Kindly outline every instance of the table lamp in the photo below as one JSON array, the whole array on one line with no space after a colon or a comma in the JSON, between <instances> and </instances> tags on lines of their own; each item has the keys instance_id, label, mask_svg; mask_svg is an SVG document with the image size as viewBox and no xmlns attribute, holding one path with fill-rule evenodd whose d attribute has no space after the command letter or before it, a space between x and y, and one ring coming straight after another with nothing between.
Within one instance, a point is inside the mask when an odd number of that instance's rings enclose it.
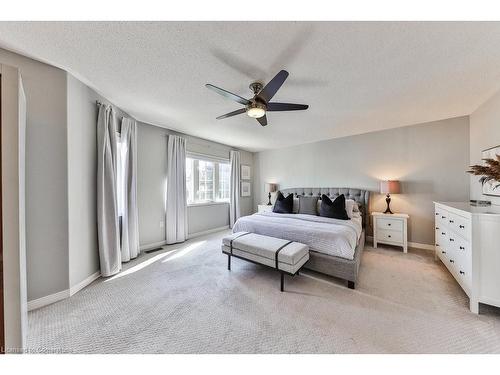
<instances>
[{"instance_id":1,"label":"table lamp","mask_svg":"<svg viewBox=\"0 0 500 375\"><path fill-rule=\"evenodd\" d=\"M390 200L391 202L390 194L396 194L400 193L400 182L395 180L388 180L384 181L380 181L380 193L382 194L386 194L386 199L387 207L384 213L387 214L393 214L393 213L390 209Z\"/></svg>"},{"instance_id":2,"label":"table lamp","mask_svg":"<svg viewBox=\"0 0 500 375\"><path fill-rule=\"evenodd\" d=\"M266 183L266 191L268 191L268 204L266 205L272 205L271 200L271 193L276 192L277 190L277 184L273 183Z\"/></svg>"}]
</instances>

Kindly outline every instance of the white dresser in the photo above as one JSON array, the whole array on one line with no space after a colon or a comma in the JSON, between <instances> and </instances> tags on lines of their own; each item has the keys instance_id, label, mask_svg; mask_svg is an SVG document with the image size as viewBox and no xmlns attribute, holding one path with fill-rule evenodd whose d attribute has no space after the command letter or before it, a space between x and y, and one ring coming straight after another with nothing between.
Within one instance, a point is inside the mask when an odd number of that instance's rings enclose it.
<instances>
[{"instance_id":1,"label":"white dresser","mask_svg":"<svg viewBox=\"0 0 500 375\"><path fill-rule=\"evenodd\" d=\"M445 265L469 297L470 301L470 310L475 313L479 313L479 302L500 307L500 206L494 206L480 207L472 206L467 202L435 202L435 254Z\"/></svg>"},{"instance_id":2,"label":"white dresser","mask_svg":"<svg viewBox=\"0 0 500 375\"><path fill-rule=\"evenodd\" d=\"M407 253L408 246L407 237L407 221L409 217L406 213L385 214L380 212L372 212L373 222L373 244L376 249L378 243L383 243L402 247L404 252Z\"/></svg>"}]
</instances>

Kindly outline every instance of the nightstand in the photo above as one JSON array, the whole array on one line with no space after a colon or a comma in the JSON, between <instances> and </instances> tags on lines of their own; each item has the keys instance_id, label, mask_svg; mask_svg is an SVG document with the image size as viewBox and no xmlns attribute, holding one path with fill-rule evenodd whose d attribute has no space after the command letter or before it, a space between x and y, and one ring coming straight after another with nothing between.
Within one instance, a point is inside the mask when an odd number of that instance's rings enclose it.
<instances>
[{"instance_id":1,"label":"nightstand","mask_svg":"<svg viewBox=\"0 0 500 375\"><path fill-rule=\"evenodd\" d=\"M373 244L374 248L377 248L377 244L380 243L388 244L402 247L404 252L407 253L408 244L407 239L407 222L409 215L401 213L390 214L386 214L378 212L372 212L373 222Z\"/></svg>"},{"instance_id":2,"label":"nightstand","mask_svg":"<svg viewBox=\"0 0 500 375\"><path fill-rule=\"evenodd\" d=\"M273 210L273 205L258 205L258 210L259 214L261 212L272 212Z\"/></svg>"}]
</instances>

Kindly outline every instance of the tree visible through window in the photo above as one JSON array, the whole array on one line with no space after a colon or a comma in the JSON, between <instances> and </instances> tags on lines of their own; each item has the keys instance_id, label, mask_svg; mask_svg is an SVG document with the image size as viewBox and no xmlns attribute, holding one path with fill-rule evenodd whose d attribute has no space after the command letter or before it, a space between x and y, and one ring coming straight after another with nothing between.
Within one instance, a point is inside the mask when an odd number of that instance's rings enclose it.
<instances>
[{"instance_id":1,"label":"tree visible through window","mask_svg":"<svg viewBox=\"0 0 500 375\"><path fill-rule=\"evenodd\" d=\"M230 191L230 167L229 162L205 160L192 157L186 158L186 170L187 204L195 204L213 202L228 202Z\"/></svg>"}]
</instances>

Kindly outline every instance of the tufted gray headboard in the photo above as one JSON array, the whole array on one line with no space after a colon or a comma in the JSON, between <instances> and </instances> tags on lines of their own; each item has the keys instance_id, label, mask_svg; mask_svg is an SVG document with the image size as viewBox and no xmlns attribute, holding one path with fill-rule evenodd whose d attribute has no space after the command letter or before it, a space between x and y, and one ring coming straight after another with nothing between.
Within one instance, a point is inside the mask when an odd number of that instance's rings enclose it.
<instances>
[{"instance_id":1,"label":"tufted gray headboard","mask_svg":"<svg viewBox=\"0 0 500 375\"><path fill-rule=\"evenodd\" d=\"M324 194L333 200L334 199L341 194L345 195L346 199L352 199L358 203L362 216L363 226L364 228L369 221L369 202L370 192L367 190L352 188L288 188L279 190L286 196L291 193L295 194L297 196L314 196L316 195L320 197Z\"/></svg>"}]
</instances>

